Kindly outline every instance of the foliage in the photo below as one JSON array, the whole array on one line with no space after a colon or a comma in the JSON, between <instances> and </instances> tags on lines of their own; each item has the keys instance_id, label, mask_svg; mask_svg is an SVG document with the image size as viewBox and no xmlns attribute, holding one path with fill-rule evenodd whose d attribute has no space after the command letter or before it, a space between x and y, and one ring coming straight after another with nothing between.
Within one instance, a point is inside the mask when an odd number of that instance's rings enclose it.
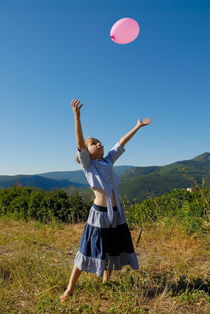
<instances>
[{"instance_id":1,"label":"foliage","mask_svg":"<svg viewBox=\"0 0 210 314\"><path fill-rule=\"evenodd\" d=\"M0 247L0 296L0 313L173 313L208 313L209 291L209 253L207 249L208 234L204 233L209 225L209 220L208 216L210 191L203 184L203 188L189 192L183 189L173 191L162 196L136 204L136 199L132 202L124 197L123 203L130 226L144 226L141 241L137 241L139 234L139 229L130 230L140 266L138 271L125 267L119 272L113 272L110 282L103 284L101 280L90 273L83 273L75 289L75 295L67 300L66 304L61 304L59 297L65 290L73 264L73 260L78 248L79 242L84 225L83 223L70 225L61 222L71 222L81 220L86 220L89 205L76 190L68 193L62 190L47 191L36 189L17 187L0 190ZM9 216L19 219L23 218L27 221L17 221Z\"/></svg>"},{"instance_id":2,"label":"foliage","mask_svg":"<svg viewBox=\"0 0 210 314\"><path fill-rule=\"evenodd\" d=\"M84 200L78 191L68 193L62 190L47 191L39 189L24 187L19 187L15 186L11 188L0 189L0 216L5 215L12 216L17 219L23 219L27 221L30 218L46 223L56 219L61 222L72 223L83 221L87 218L88 210L90 206L88 202Z\"/></svg>"},{"instance_id":3,"label":"foliage","mask_svg":"<svg viewBox=\"0 0 210 314\"><path fill-rule=\"evenodd\" d=\"M209 214L210 194L210 190L204 187L204 188L196 190L189 192L185 189L175 189L171 192L163 195L159 197L145 200L140 203L134 204L136 203L131 204L125 198L125 202L123 202L124 207L126 211L127 220L130 226L143 226L162 218L167 217L174 217L182 223L184 224L189 233L205 231L205 226L209 225Z\"/></svg>"},{"instance_id":4,"label":"foliage","mask_svg":"<svg viewBox=\"0 0 210 314\"><path fill-rule=\"evenodd\" d=\"M49 191L33 188L12 186L12 188L0 189L0 216L11 216L17 219L22 219L27 220L32 218L40 222L46 223L54 221L69 223L76 223L82 221L86 221L91 203L90 201L86 201L77 189L67 192L63 190L57 190ZM174 217L184 225L189 234L196 232L205 232L209 226L209 215L210 191L203 183L203 188L197 189L190 192L185 189L176 189L159 197L148 199L136 204L135 198L132 203L125 196L122 202L123 207L126 212L127 221L130 227L135 227L144 226L163 218L170 218Z\"/></svg>"},{"instance_id":5,"label":"foliage","mask_svg":"<svg viewBox=\"0 0 210 314\"><path fill-rule=\"evenodd\" d=\"M191 160L181 161L164 166L158 167L159 166L149 167L136 167L129 170L122 175L120 185L121 194L124 195L126 194L128 199L132 200L134 197L141 201L145 199L149 199L152 197L157 197L174 189L186 188L199 185L201 188L203 178L209 185L210 179L210 153L205 153Z\"/></svg>"}]
</instances>

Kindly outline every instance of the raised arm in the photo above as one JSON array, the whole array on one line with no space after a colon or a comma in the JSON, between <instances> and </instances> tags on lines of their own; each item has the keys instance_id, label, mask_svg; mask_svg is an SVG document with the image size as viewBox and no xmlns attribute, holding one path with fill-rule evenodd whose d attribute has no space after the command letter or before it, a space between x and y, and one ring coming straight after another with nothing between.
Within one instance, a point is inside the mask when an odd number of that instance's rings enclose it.
<instances>
[{"instance_id":1,"label":"raised arm","mask_svg":"<svg viewBox=\"0 0 210 314\"><path fill-rule=\"evenodd\" d=\"M151 122L151 119L149 118L147 118L143 121L140 120L142 119L139 119L135 127L121 138L119 142L121 146L123 146L124 148L125 145L134 135L141 127L146 126Z\"/></svg>"},{"instance_id":2,"label":"raised arm","mask_svg":"<svg viewBox=\"0 0 210 314\"><path fill-rule=\"evenodd\" d=\"M74 113L75 125L75 131L76 143L79 150L82 151L85 147L85 143L83 135L81 123L80 118L80 109L82 108L83 104L80 104L80 100L74 100L73 98L72 103L72 108Z\"/></svg>"}]
</instances>

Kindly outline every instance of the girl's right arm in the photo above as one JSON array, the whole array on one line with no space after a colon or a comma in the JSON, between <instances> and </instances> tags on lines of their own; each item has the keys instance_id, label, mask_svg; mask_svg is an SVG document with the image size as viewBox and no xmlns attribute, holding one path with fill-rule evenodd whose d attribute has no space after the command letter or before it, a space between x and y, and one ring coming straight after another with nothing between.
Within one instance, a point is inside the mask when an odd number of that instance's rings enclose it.
<instances>
[{"instance_id":1,"label":"girl's right arm","mask_svg":"<svg viewBox=\"0 0 210 314\"><path fill-rule=\"evenodd\" d=\"M72 103L72 108L74 113L75 125L75 134L77 147L81 152L85 147L85 143L83 135L81 123L80 118L80 109L82 108L83 104L80 104L80 100L74 100L73 98Z\"/></svg>"}]
</instances>

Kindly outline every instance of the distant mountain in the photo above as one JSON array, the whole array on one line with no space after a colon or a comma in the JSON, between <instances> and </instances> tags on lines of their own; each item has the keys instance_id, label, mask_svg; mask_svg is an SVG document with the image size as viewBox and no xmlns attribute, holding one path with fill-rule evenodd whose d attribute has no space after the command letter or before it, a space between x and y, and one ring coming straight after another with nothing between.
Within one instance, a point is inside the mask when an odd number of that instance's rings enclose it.
<instances>
[{"instance_id":1,"label":"distant mountain","mask_svg":"<svg viewBox=\"0 0 210 314\"><path fill-rule=\"evenodd\" d=\"M56 172L40 173L39 175L46 178L49 178L57 180L70 180L71 182L83 184L87 184L87 181L83 172L84 171L78 170L76 171L70 171ZM114 170L120 178L126 171L127 171L135 167L131 166L116 166L115 165Z\"/></svg>"},{"instance_id":2,"label":"distant mountain","mask_svg":"<svg viewBox=\"0 0 210 314\"><path fill-rule=\"evenodd\" d=\"M121 196L128 195L126 196L130 199L136 198L137 200L141 200L155 196L158 196L170 191L175 188L186 188L202 182L202 178L205 178L206 182L210 185L210 153L206 152L190 160L179 161L168 165L162 166L135 167L131 166L117 166L113 168L120 178L120 186ZM16 185L38 187L44 189L63 188L67 189L72 187L76 188L80 188L84 195L91 196L92 194L82 170L76 171L51 172L34 175L1 176L0 177L0 188Z\"/></svg>"},{"instance_id":3,"label":"distant mountain","mask_svg":"<svg viewBox=\"0 0 210 314\"><path fill-rule=\"evenodd\" d=\"M72 187L84 189L88 187L88 184L83 172L83 171L79 170L77 171L51 172L35 175L26 175L6 176L0 175L0 188L4 188L9 187L15 185L38 187L44 189L50 190L54 188L67 188ZM115 168L115 172L120 176L133 167L134 166L117 166L113 168Z\"/></svg>"},{"instance_id":4,"label":"distant mountain","mask_svg":"<svg viewBox=\"0 0 210 314\"><path fill-rule=\"evenodd\" d=\"M14 185L36 187L44 189L50 190L54 188L59 188L78 187L84 187L87 185L83 185L78 183L74 183L68 180L54 180L49 178L45 178L41 176L37 175L18 175L16 176L0 176L0 188L4 188L13 186Z\"/></svg>"},{"instance_id":5,"label":"distant mountain","mask_svg":"<svg viewBox=\"0 0 210 314\"><path fill-rule=\"evenodd\" d=\"M87 181L85 177L83 172L80 170L78 170L74 171L67 171L59 172L61 171L54 172L50 172L37 174L45 178L48 178L56 180L69 180L75 183L86 184L87 184Z\"/></svg>"},{"instance_id":6,"label":"distant mountain","mask_svg":"<svg viewBox=\"0 0 210 314\"><path fill-rule=\"evenodd\" d=\"M136 167L126 172L121 178L121 182L120 187L121 195L126 195L130 199L137 198L135 199L141 200L155 196L158 196L170 191L175 188L185 188L193 186L196 184L201 184L203 178L205 178L207 184L210 184L210 153L205 153L190 160L179 161L165 166L141 167Z\"/></svg>"},{"instance_id":7,"label":"distant mountain","mask_svg":"<svg viewBox=\"0 0 210 314\"><path fill-rule=\"evenodd\" d=\"M192 159L192 161L207 162L209 162L210 160L210 153L206 152L207 153L204 153L200 155L199 155Z\"/></svg>"}]
</instances>

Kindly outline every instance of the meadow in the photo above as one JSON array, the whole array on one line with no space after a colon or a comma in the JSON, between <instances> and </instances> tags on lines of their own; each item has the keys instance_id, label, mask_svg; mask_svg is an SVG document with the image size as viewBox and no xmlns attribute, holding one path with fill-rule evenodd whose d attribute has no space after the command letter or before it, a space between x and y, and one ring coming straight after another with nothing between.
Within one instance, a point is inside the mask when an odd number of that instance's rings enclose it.
<instances>
[{"instance_id":1,"label":"meadow","mask_svg":"<svg viewBox=\"0 0 210 314\"><path fill-rule=\"evenodd\" d=\"M136 251L139 259L140 269L136 272L125 266L122 271L113 272L110 282L103 284L101 278L89 273L82 273L73 295L64 304L60 303L59 297L65 290L73 264L73 260L77 250L84 225L83 220L76 223L65 223L54 218L45 223L30 218L24 219L15 215L1 215L0 222L0 313L159 313L209 313L210 308L209 283L209 261L210 256L208 247L210 226L208 212L209 191L194 192L194 196L184 191L174 191L173 193L159 198L145 201L139 204L126 204L126 213Z\"/></svg>"}]
</instances>

